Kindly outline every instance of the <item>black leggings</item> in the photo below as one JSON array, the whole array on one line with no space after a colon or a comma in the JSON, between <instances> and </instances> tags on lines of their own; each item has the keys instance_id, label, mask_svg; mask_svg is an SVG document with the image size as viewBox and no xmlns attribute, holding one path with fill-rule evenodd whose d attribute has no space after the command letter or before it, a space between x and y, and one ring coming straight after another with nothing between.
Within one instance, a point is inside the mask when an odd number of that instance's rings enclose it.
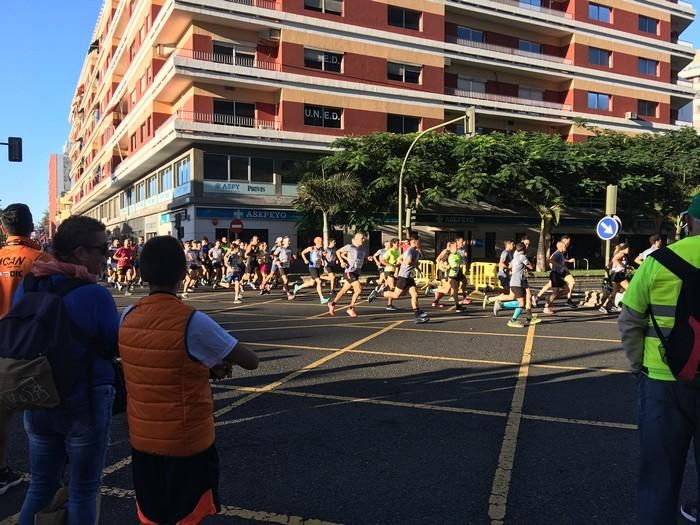
<instances>
[{"instance_id":1,"label":"black leggings","mask_svg":"<svg viewBox=\"0 0 700 525\"><path fill-rule=\"evenodd\" d=\"M459 290L460 284L464 284L466 290L467 281L465 275L459 275L449 279L453 299L455 303L455 306L459 307Z\"/></svg>"}]
</instances>

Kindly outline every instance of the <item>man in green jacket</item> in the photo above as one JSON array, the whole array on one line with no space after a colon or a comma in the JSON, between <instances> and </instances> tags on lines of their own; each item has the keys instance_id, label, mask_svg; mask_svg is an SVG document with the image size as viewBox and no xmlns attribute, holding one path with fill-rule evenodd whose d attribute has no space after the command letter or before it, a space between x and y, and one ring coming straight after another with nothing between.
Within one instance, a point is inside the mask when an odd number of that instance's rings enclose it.
<instances>
[{"instance_id":1,"label":"man in green jacket","mask_svg":"<svg viewBox=\"0 0 700 525\"><path fill-rule=\"evenodd\" d=\"M651 310L663 335L667 337L674 325L676 306L683 282L655 258L648 256L636 273L625 295L623 309L618 322L624 350L630 362L632 372L638 375L639 406L640 464L638 486L637 523L650 525L676 523L679 494L689 446L692 438L700 444L700 387L677 381L664 358L664 349L649 314ZM695 268L700 268L700 193L693 200L688 210L688 237L666 247ZM696 454L696 466L700 471L700 455ZM691 294L696 297L700 296L699 290Z\"/></svg>"}]
</instances>

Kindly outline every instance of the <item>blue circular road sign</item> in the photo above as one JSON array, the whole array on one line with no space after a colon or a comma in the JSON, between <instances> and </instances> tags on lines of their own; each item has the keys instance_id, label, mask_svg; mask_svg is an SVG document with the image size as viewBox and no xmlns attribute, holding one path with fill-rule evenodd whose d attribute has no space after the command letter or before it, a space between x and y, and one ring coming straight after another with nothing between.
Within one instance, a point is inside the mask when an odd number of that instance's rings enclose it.
<instances>
[{"instance_id":1,"label":"blue circular road sign","mask_svg":"<svg viewBox=\"0 0 700 525\"><path fill-rule=\"evenodd\" d=\"M617 236L621 228L621 224L617 218L610 216L606 216L599 221L596 228L596 232L599 238L606 241L613 239Z\"/></svg>"}]
</instances>

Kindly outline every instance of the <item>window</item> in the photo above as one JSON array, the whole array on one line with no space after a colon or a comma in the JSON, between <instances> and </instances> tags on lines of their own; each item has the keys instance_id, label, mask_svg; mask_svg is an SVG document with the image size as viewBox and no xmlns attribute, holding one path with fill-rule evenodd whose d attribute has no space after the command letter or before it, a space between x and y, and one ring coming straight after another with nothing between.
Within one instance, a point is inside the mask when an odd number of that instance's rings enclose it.
<instances>
[{"instance_id":1,"label":"window","mask_svg":"<svg viewBox=\"0 0 700 525\"><path fill-rule=\"evenodd\" d=\"M147 129L146 130L149 136L152 134L152 119L150 115L148 118L147 116L146 125Z\"/></svg>"},{"instance_id":2,"label":"window","mask_svg":"<svg viewBox=\"0 0 700 525\"><path fill-rule=\"evenodd\" d=\"M342 116L343 112L341 108L326 107L313 105L304 105L304 124L310 126L314 126L340 129L342 126Z\"/></svg>"},{"instance_id":3,"label":"window","mask_svg":"<svg viewBox=\"0 0 700 525\"><path fill-rule=\"evenodd\" d=\"M298 161L287 159L281 161L279 173L281 179L281 183L290 185L293 184L298 184L304 176L306 166L302 161Z\"/></svg>"},{"instance_id":4,"label":"window","mask_svg":"<svg viewBox=\"0 0 700 525\"><path fill-rule=\"evenodd\" d=\"M219 124L230 125L242 127L254 127L255 123L255 104L231 101L219 100L215 100L213 105L214 109L214 123Z\"/></svg>"},{"instance_id":5,"label":"window","mask_svg":"<svg viewBox=\"0 0 700 525\"><path fill-rule=\"evenodd\" d=\"M342 8L343 4L342 0L304 0L304 5L305 9L326 13L338 15L342 15Z\"/></svg>"},{"instance_id":6,"label":"window","mask_svg":"<svg viewBox=\"0 0 700 525\"><path fill-rule=\"evenodd\" d=\"M518 44L518 50L536 54L543 54L543 48L542 44L526 40L519 39Z\"/></svg>"},{"instance_id":7,"label":"window","mask_svg":"<svg viewBox=\"0 0 700 525\"><path fill-rule=\"evenodd\" d=\"M145 40L147 31L146 28L146 24L144 21L144 23L140 29L139 36L139 43L142 44Z\"/></svg>"},{"instance_id":8,"label":"window","mask_svg":"<svg viewBox=\"0 0 700 525\"><path fill-rule=\"evenodd\" d=\"M140 127L140 141L143 143L147 135L146 130L146 124L144 121Z\"/></svg>"},{"instance_id":9,"label":"window","mask_svg":"<svg viewBox=\"0 0 700 525\"><path fill-rule=\"evenodd\" d=\"M482 31L463 26L457 26L457 36L458 40L463 40L477 42L485 42L484 32Z\"/></svg>"},{"instance_id":10,"label":"window","mask_svg":"<svg viewBox=\"0 0 700 525\"><path fill-rule=\"evenodd\" d=\"M518 93L519 98L538 101L542 101L544 93L541 89L525 87L520 86Z\"/></svg>"},{"instance_id":11,"label":"window","mask_svg":"<svg viewBox=\"0 0 700 525\"><path fill-rule=\"evenodd\" d=\"M132 90L129 96L130 104L129 110L130 109L131 111L136 104L137 99L136 94L136 89Z\"/></svg>"},{"instance_id":12,"label":"window","mask_svg":"<svg viewBox=\"0 0 700 525\"><path fill-rule=\"evenodd\" d=\"M134 60L136 52L136 41L133 41L130 46L129 51L130 62L132 62Z\"/></svg>"},{"instance_id":13,"label":"window","mask_svg":"<svg viewBox=\"0 0 700 525\"><path fill-rule=\"evenodd\" d=\"M158 193L158 179L155 174L147 179L146 184L146 198L155 197Z\"/></svg>"},{"instance_id":14,"label":"window","mask_svg":"<svg viewBox=\"0 0 700 525\"><path fill-rule=\"evenodd\" d=\"M420 117L404 116L403 115L387 114L387 131L395 133L411 133L419 131L420 121Z\"/></svg>"},{"instance_id":15,"label":"window","mask_svg":"<svg viewBox=\"0 0 700 525\"><path fill-rule=\"evenodd\" d=\"M249 181L249 157L235 157L233 156L229 158L230 166L230 180L236 180Z\"/></svg>"},{"instance_id":16,"label":"window","mask_svg":"<svg viewBox=\"0 0 700 525\"><path fill-rule=\"evenodd\" d=\"M658 106L657 102L642 100L638 100L638 108L637 112L639 116L653 117L657 117Z\"/></svg>"},{"instance_id":17,"label":"window","mask_svg":"<svg viewBox=\"0 0 700 525\"><path fill-rule=\"evenodd\" d=\"M653 76L657 76L658 65L658 61L642 58L638 58L638 70L640 74L648 75Z\"/></svg>"},{"instance_id":18,"label":"window","mask_svg":"<svg viewBox=\"0 0 700 525\"><path fill-rule=\"evenodd\" d=\"M407 83L420 84L421 70L421 66L414 66L397 63L388 62L387 69L387 76L389 80L394 80Z\"/></svg>"},{"instance_id":19,"label":"window","mask_svg":"<svg viewBox=\"0 0 700 525\"><path fill-rule=\"evenodd\" d=\"M148 83L146 73L144 73L140 80L140 91L142 95L146 90L148 85Z\"/></svg>"},{"instance_id":20,"label":"window","mask_svg":"<svg viewBox=\"0 0 700 525\"><path fill-rule=\"evenodd\" d=\"M266 183L273 183L274 164L272 159L264 158L251 158L250 179L251 182Z\"/></svg>"},{"instance_id":21,"label":"window","mask_svg":"<svg viewBox=\"0 0 700 525\"><path fill-rule=\"evenodd\" d=\"M152 69L150 65L149 65L146 70L147 85L151 83L153 79L152 76Z\"/></svg>"},{"instance_id":22,"label":"window","mask_svg":"<svg viewBox=\"0 0 700 525\"><path fill-rule=\"evenodd\" d=\"M589 63L593 65L597 65L601 66L610 67L611 52L607 50L602 49L593 47L589 47Z\"/></svg>"},{"instance_id":23,"label":"window","mask_svg":"<svg viewBox=\"0 0 700 525\"><path fill-rule=\"evenodd\" d=\"M415 30L420 30L421 12L393 6L388 6L388 24L392 26Z\"/></svg>"},{"instance_id":24,"label":"window","mask_svg":"<svg viewBox=\"0 0 700 525\"><path fill-rule=\"evenodd\" d=\"M163 192L172 189L173 185L172 168L168 167L160 171L158 175L160 191Z\"/></svg>"},{"instance_id":25,"label":"window","mask_svg":"<svg viewBox=\"0 0 700 525\"><path fill-rule=\"evenodd\" d=\"M610 7L593 3L589 3L589 7L588 14L589 19L606 23L611 23L611 13L612 11Z\"/></svg>"},{"instance_id":26,"label":"window","mask_svg":"<svg viewBox=\"0 0 700 525\"><path fill-rule=\"evenodd\" d=\"M146 183L142 182L136 185L135 203L143 202L142 201L146 199L145 194L145 184Z\"/></svg>"},{"instance_id":27,"label":"window","mask_svg":"<svg viewBox=\"0 0 700 525\"><path fill-rule=\"evenodd\" d=\"M176 175L176 186L178 187L186 184L190 182L190 159L186 158L176 163L175 167Z\"/></svg>"},{"instance_id":28,"label":"window","mask_svg":"<svg viewBox=\"0 0 700 525\"><path fill-rule=\"evenodd\" d=\"M137 142L136 133L135 133L131 135L130 142L130 146L132 151L134 151L136 148Z\"/></svg>"},{"instance_id":29,"label":"window","mask_svg":"<svg viewBox=\"0 0 700 525\"><path fill-rule=\"evenodd\" d=\"M228 156L219 154L208 153L204 152L204 178L208 180L228 180Z\"/></svg>"},{"instance_id":30,"label":"window","mask_svg":"<svg viewBox=\"0 0 700 525\"><path fill-rule=\"evenodd\" d=\"M340 73L343 59L343 54L332 53L324 51L309 49L304 49L304 63L305 67L331 72L335 72Z\"/></svg>"},{"instance_id":31,"label":"window","mask_svg":"<svg viewBox=\"0 0 700 525\"><path fill-rule=\"evenodd\" d=\"M485 93L486 89L486 85L484 81L459 77L458 82L458 90L463 91L474 93Z\"/></svg>"},{"instance_id":32,"label":"window","mask_svg":"<svg viewBox=\"0 0 700 525\"><path fill-rule=\"evenodd\" d=\"M639 14L638 24L638 28L640 32L642 32L656 35L658 32L658 20L653 18L647 17Z\"/></svg>"},{"instance_id":33,"label":"window","mask_svg":"<svg viewBox=\"0 0 700 525\"><path fill-rule=\"evenodd\" d=\"M610 107L610 95L592 92L588 92L588 108L598 110L609 111Z\"/></svg>"},{"instance_id":34,"label":"window","mask_svg":"<svg viewBox=\"0 0 700 525\"><path fill-rule=\"evenodd\" d=\"M520 0L519 2L519 6L524 8L538 10L540 9L542 5L541 0Z\"/></svg>"}]
</instances>

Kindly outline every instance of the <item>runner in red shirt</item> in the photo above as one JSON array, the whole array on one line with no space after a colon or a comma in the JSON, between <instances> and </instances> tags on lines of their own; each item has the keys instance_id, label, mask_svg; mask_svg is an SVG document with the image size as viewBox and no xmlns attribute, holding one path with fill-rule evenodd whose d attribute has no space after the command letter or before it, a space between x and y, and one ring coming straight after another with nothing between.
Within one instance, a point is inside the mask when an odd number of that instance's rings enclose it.
<instances>
[{"instance_id":1,"label":"runner in red shirt","mask_svg":"<svg viewBox=\"0 0 700 525\"><path fill-rule=\"evenodd\" d=\"M134 267L134 263L136 255L136 249L133 247L130 239L126 239L123 246L116 251L113 258L117 263L117 287L120 291L125 287L125 295L129 296L132 295L132 290L135 276Z\"/></svg>"}]
</instances>

